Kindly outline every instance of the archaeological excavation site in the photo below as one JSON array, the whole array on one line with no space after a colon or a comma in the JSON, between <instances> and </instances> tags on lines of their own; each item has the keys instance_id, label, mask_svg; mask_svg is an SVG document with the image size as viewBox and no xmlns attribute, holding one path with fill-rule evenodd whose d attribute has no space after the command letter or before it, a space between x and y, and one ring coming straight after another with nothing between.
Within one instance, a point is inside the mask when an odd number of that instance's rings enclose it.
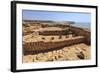
<instances>
[{"instance_id":1,"label":"archaeological excavation site","mask_svg":"<svg viewBox=\"0 0 100 73\"><path fill-rule=\"evenodd\" d=\"M23 63L40 62L44 62L61 61L65 61L82 60L86 60L91 59L91 34L90 30L85 29L80 27L72 26L76 23L69 21L64 21L60 22L54 21L49 21L33 20L24 20L22 26L22 34L23 32L22 37L23 55L22 59Z\"/></svg>"}]
</instances>

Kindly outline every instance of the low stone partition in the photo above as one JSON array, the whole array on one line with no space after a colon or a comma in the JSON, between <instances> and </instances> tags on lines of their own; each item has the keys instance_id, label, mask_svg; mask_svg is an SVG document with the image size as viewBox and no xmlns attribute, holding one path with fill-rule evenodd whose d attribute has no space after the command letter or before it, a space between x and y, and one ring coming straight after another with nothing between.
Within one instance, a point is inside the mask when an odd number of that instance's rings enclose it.
<instances>
[{"instance_id":1,"label":"low stone partition","mask_svg":"<svg viewBox=\"0 0 100 73\"><path fill-rule=\"evenodd\" d=\"M84 43L85 40L84 37L79 37L81 38L72 39L64 41L54 42L45 42L41 41L37 42L32 42L23 44L23 50L24 54L37 54L35 53L45 52L49 51L56 50L63 48L63 47L72 45L80 43Z\"/></svg>"},{"instance_id":2,"label":"low stone partition","mask_svg":"<svg viewBox=\"0 0 100 73\"><path fill-rule=\"evenodd\" d=\"M29 31L27 32L23 32L23 36L28 35L34 33L33 31Z\"/></svg>"},{"instance_id":3,"label":"low stone partition","mask_svg":"<svg viewBox=\"0 0 100 73\"><path fill-rule=\"evenodd\" d=\"M73 33L79 36L84 36L86 40L85 41L86 44L90 45L91 43L91 32L90 31L83 28L75 27L71 26L70 29Z\"/></svg>"},{"instance_id":4,"label":"low stone partition","mask_svg":"<svg viewBox=\"0 0 100 73\"><path fill-rule=\"evenodd\" d=\"M67 35L68 34L68 30L61 30L59 31L41 31L40 30L39 35Z\"/></svg>"},{"instance_id":5,"label":"low stone partition","mask_svg":"<svg viewBox=\"0 0 100 73\"><path fill-rule=\"evenodd\" d=\"M68 32L68 28L67 30L58 30L46 31L38 31L39 35L67 35L69 31ZM23 35L28 35L34 33L36 31L26 31L28 32L23 32Z\"/></svg>"}]
</instances>

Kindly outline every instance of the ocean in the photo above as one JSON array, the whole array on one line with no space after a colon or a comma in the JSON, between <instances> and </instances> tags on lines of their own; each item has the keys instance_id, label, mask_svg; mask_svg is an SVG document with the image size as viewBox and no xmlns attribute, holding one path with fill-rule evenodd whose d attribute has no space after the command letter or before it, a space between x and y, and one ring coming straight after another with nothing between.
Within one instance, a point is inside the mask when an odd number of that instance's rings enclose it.
<instances>
[{"instance_id":1,"label":"ocean","mask_svg":"<svg viewBox=\"0 0 100 73\"><path fill-rule=\"evenodd\" d=\"M77 22L77 23L71 25L74 26L86 29L91 30L91 23L81 23Z\"/></svg>"}]
</instances>

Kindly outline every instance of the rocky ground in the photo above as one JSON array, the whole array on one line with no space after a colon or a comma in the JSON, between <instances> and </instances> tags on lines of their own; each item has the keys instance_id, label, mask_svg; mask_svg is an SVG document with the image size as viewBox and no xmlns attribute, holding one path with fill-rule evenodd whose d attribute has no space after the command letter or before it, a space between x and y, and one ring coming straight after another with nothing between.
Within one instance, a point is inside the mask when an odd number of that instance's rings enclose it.
<instances>
[{"instance_id":1,"label":"rocky ground","mask_svg":"<svg viewBox=\"0 0 100 73\"><path fill-rule=\"evenodd\" d=\"M23 59L22 57L23 63L37 62L41 62L54 61L65 61L74 60L78 60L82 59L83 60L90 59L91 57L91 50L90 46L87 45L83 43L79 43L81 44L77 44L72 46L65 47L59 50L56 50L44 53L41 53L33 55L23 55Z\"/></svg>"}]
</instances>

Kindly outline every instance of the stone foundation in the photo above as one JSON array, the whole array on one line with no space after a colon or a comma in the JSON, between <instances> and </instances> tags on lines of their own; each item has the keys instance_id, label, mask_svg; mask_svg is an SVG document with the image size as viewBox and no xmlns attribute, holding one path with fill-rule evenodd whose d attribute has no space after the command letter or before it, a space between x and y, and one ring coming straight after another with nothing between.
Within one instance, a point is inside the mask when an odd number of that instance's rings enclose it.
<instances>
[{"instance_id":1,"label":"stone foundation","mask_svg":"<svg viewBox=\"0 0 100 73\"><path fill-rule=\"evenodd\" d=\"M64 41L54 42L45 42L41 41L37 42L32 42L23 44L23 48L24 54L28 54L29 53L30 55L32 51L32 54L43 52L46 52L47 51L60 49L66 46L73 45L73 44L84 43L85 40L84 37L79 37L81 38L72 39Z\"/></svg>"}]
</instances>

